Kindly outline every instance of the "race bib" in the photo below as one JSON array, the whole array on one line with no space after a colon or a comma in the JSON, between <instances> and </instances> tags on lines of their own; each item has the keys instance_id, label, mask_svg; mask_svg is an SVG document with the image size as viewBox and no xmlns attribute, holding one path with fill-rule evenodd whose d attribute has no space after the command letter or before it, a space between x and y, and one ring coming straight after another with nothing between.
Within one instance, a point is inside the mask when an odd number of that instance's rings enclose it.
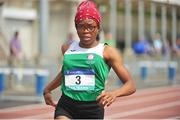
<instances>
[{"instance_id":1,"label":"race bib","mask_svg":"<svg viewBox=\"0 0 180 120\"><path fill-rule=\"evenodd\" d=\"M87 69L89 70L84 69L86 70L81 69L83 70L69 70L65 71L65 85L67 89L78 91L85 91L94 90L95 86L95 73L94 71L90 69L91 70Z\"/></svg>"}]
</instances>

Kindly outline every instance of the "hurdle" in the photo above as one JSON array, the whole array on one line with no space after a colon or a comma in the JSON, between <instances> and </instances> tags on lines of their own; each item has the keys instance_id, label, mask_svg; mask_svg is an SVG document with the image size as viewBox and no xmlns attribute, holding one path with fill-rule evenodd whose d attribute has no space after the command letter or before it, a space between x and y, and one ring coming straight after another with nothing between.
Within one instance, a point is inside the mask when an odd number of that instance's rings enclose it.
<instances>
[{"instance_id":1,"label":"hurdle","mask_svg":"<svg viewBox=\"0 0 180 120\"><path fill-rule=\"evenodd\" d=\"M167 77L169 81L169 83L174 84L176 83L176 77L177 69L178 65L176 61L140 61L138 64L138 65L140 68L140 76L141 80L146 81L147 81L148 75L148 70L149 68L153 68L155 69L160 68L167 69L168 73L167 71Z\"/></svg>"},{"instance_id":2,"label":"hurdle","mask_svg":"<svg viewBox=\"0 0 180 120\"><path fill-rule=\"evenodd\" d=\"M16 76L18 80L20 80L21 81L24 75L36 76L35 77L36 80L35 85L35 95L38 99L39 98L43 96L43 90L48 79L49 75L49 71L45 69L29 68L0 68L0 96L4 96L5 87L5 83L6 77L7 75L12 74Z\"/></svg>"}]
</instances>

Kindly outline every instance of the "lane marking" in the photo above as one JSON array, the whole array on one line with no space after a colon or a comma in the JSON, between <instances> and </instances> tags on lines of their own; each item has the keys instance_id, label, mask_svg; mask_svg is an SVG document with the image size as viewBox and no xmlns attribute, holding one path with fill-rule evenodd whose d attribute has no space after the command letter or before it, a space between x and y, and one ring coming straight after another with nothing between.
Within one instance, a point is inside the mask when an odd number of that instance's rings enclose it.
<instances>
[{"instance_id":1,"label":"lane marking","mask_svg":"<svg viewBox=\"0 0 180 120\"><path fill-rule=\"evenodd\" d=\"M135 104L143 102L147 102L152 100L155 101L159 100L173 97L177 97L180 96L180 94L177 94L180 92L176 92L174 93L170 93L166 94L166 96L159 95L153 96L151 96L147 98L147 97L142 99L141 97L141 99L131 100L121 102L121 105L116 105L115 107L123 106L128 105ZM23 118L33 118L38 117L39 118L41 116L47 115L43 113L44 114L39 114L38 112L38 115L31 116L27 116ZM51 113L51 116L53 112L49 112L48 111L48 115ZM112 110L113 108L114 107L109 108Z\"/></svg>"},{"instance_id":2,"label":"lane marking","mask_svg":"<svg viewBox=\"0 0 180 120\"><path fill-rule=\"evenodd\" d=\"M112 109L114 107L124 106L129 105L137 104L138 103L147 102L160 100L172 97L179 97L180 96L179 91L177 91L173 93L167 93L164 95L160 94L152 96L150 96L142 98L134 98L127 100L119 100L117 101L113 104L111 104L113 105L108 108Z\"/></svg>"},{"instance_id":3,"label":"lane marking","mask_svg":"<svg viewBox=\"0 0 180 120\"><path fill-rule=\"evenodd\" d=\"M138 91L133 95L131 96L134 97L139 97L139 95L143 95L146 94L146 95L148 94L162 92L162 91L167 92L170 90L171 91L173 89L179 89L180 91L180 86L174 86L170 87L163 87L153 88L145 89L141 89ZM8 111L6 112L11 112L18 111L24 109L26 110L35 108L44 107L42 108L51 107L49 106L44 103L41 103L39 104L24 105L20 106L12 107L0 109L1 114L2 113ZM123 99L122 97L122 99L120 98L116 99L118 100L119 99L122 101Z\"/></svg>"},{"instance_id":4,"label":"lane marking","mask_svg":"<svg viewBox=\"0 0 180 120\"><path fill-rule=\"evenodd\" d=\"M53 120L54 114L53 112L47 112L49 113L35 115L26 117L20 117L20 119L39 119L37 118L42 119L48 117L52 117ZM17 119L18 119L18 118L17 117Z\"/></svg>"},{"instance_id":5,"label":"lane marking","mask_svg":"<svg viewBox=\"0 0 180 120\"><path fill-rule=\"evenodd\" d=\"M112 118L116 118L127 117L132 115L136 115L141 113L150 112L157 110L163 109L166 108L173 107L179 105L180 105L180 101L175 101L177 102L172 102L163 104L155 105L150 107L142 108L134 110L130 110L126 112L123 112L114 114L107 116L106 115L106 119Z\"/></svg>"},{"instance_id":6,"label":"lane marking","mask_svg":"<svg viewBox=\"0 0 180 120\"><path fill-rule=\"evenodd\" d=\"M164 93L163 94L167 92L169 92L180 91L180 86L176 87L170 87L159 89L161 88L147 89L138 91L135 93L129 96L125 96L121 98L117 98L120 99L127 99L136 97L140 97L145 95L147 95L145 96L154 94L158 94L162 93L160 94Z\"/></svg>"},{"instance_id":7,"label":"lane marking","mask_svg":"<svg viewBox=\"0 0 180 120\"><path fill-rule=\"evenodd\" d=\"M153 88L148 89L142 90L144 89L139 90L135 96L132 97L135 97L136 96L137 98L132 98L129 100L124 100L123 102L123 99L119 101L122 105L117 105L120 106L129 105L143 102L144 100L145 102L152 101L149 99L155 100L159 100L171 97L178 96L179 96L179 92L175 93L169 93L162 96L163 95L156 95L144 98L138 98L138 94L139 95L142 95L152 93L164 92L162 91L166 92L170 91L170 92L174 89L175 89L179 90L179 86L174 86L176 87L169 87ZM44 109L49 107L51 107L44 104L46 103L42 103L40 104L36 104L20 106L8 108L1 109L0 112L0 113L15 112L23 110L24 111L32 109L37 109L41 108ZM39 117L37 116L50 115L48 114L52 115L52 111L51 114L49 113L37 115L33 115ZM29 116L30 118L34 116ZM134 99L136 100L131 100ZM115 107L117 106L116 104ZM110 109L112 109L111 107ZM112 106L113 108L113 105Z\"/></svg>"},{"instance_id":8,"label":"lane marking","mask_svg":"<svg viewBox=\"0 0 180 120\"><path fill-rule=\"evenodd\" d=\"M22 106L12 107L8 108L0 109L0 113L4 113L13 112L23 111L23 112L27 110L40 109L44 109L50 107L53 109L54 109L56 108L52 108L52 107L45 104L33 104L31 105L26 105Z\"/></svg>"},{"instance_id":9,"label":"lane marking","mask_svg":"<svg viewBox=\"0 0 180 120\"><path fill-rule=\"evenodd\" d=\"M175 116L171 117L163 120L179 120L180 118L180 116Z\"/></svg>"}]
</instances>

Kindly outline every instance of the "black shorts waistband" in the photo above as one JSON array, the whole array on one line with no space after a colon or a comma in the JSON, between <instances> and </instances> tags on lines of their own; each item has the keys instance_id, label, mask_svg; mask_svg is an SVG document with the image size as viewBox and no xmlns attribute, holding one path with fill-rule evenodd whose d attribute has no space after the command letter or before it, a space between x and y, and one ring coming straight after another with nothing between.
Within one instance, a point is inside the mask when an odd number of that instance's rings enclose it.
<instances>
[{"instance_id":1,"label":"black shorts waistband","mask_svg":"<svg viewBox=\"0 0 180 120\"><path fill-rule=\"evenodd\" d=\"M72 103L81 104L97 104L99 102L95 101L81 101L75 100L71 98L63 93L62 94L61 99L65 100Z\"/></svg>"}]
</instances>

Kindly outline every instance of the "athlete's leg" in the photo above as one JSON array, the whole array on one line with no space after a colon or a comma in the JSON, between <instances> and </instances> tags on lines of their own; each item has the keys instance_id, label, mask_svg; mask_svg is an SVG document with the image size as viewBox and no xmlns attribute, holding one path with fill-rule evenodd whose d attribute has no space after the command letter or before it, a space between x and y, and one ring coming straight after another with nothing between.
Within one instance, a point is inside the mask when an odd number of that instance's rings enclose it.
<instances>
[{"instance_id":1,"label":"athlete's leg","mask_svg":"<svg viewBox=\"0 0 180 120\"><path fill-rule=\"evenodd\" d=\"M73 113L72 109L72 105L69 103L68 102L68 101L64 96L63 94L58 102L57 106L56 107L54 115L54 119L72 119L73 118L72 113Z\"/></svg>"},{"instance_id":2,"label":"athlete's leg","mask_svg":"<svg viewBox=\"0 0 180 120\"><path fill-rule=\"evenodd\" d=\"M59 118L64 119L72 119L72 117L69 112L68 112L64 109L63 108L59 108L58 111L56 108L55 113L55 114L54 118L57 119L61 119Z\"/></svg>"},{"instance_id":3,"label":"athlete's leg","mask_svg":"<svg viewBox=\"0 0 180 120\"><path fill-rule=\"evenodd\" d=\"M58 116L54 119L57 120L69 120L71 119L66 116Z\"/></svg>"}]
</instances>

